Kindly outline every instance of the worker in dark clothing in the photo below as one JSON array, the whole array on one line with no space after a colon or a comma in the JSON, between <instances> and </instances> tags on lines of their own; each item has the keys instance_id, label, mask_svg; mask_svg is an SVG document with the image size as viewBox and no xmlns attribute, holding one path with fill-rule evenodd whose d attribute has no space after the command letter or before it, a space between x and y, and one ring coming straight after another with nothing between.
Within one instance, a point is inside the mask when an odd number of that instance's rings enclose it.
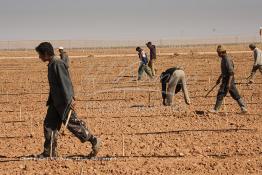
<instances>
[{"instance_id":1,"label":"worker in dark clothing","mask_svg":"<svg viewBox=\"0 0 262 175\"><path fill-rule=\"evenodd\" d=\"M160 80L162 84L162 91L163 105L168 106L172 105L172 100L175 92L176 95L182 88L184 95L184 97L186 104L190 105L190 100L189 95L186 84L186 80L184 71L181 68L175 67L167 69L164 73L163 71L160 77Z\"/></svg>"},{"instance_id":2,"label":"worker in dark clothing","mask_svg":"<svg viewBox=\"0 0 262 175\"><path fill-rule=\"evenodd\" d=\"M146 72L146 73L151 79L153 78L151 70L148 66L148 60L147 55L144 51L144 50L139 47L137 47L136 50L138 52L139 60L140 58L140 63L138 71L138 80L141 80L143 73Z\"/></svg>"},{"instance_id":3,"label":"worker in dark clothing","mask_svg":"<svg viewBox=\"0 0 262 175\"><path fill-rule=\"evenodd\" d=\"M150 51L150 59L148 65L150 68L153 76L155 76L156 73L155 64L157 56L156 55L156 48L154 44L153 46L151 42L148 42L146 45Z\"/></svg>"},{"instance_id":4,"label":"worker in dark clothing","mask_svg":"<svg viewBox=\"0 0 262 175\"><path fill-rule=\"evenodd\" d=\"M67 64L68 67L69 65L69 59L68 55L64 50L64 48L60 46L58 50L60 54L60 58Z\"/></svg>"},{"instance_id":5,"label":"worker in dark clothing","mask_svg":"<svg viewBox=\"0 0 262 175\"><path fill-rule=\"evenodd\" d=\"M82 120L78 119L77 115L74 109L75 104L74 97L74 93L72 83L69 75L68 68L67 64L62 60L55 57L53 48L51 44L47 42L43 42L35 49L39 55L39 58L44 62L48 62L48 79L50 88L49 97L47 103L48 108L45 120L44 121L44 134L45 138L44 149L43 153L38 156L41 157L53 157L57 156L56 150L58 133L61 127L62 123L67 124L67 128L83 143L89 141L92 145L92 150L88 157L93 157L97 154L100 147L101 140L91 134L85 124Z\"/></svg>"},{"instance_id":6,"label":"worker in dark clothing","mask_svg":"<svg viewBox=\"0 0 262 175\"><path fill-rule=\"evenodd\" d=\"M257 70L259 70L262 75L262 52L261 50L257 48L255 44L250 44L249 46L250 50L252 50L253 51L254 61L253 67L250 75L248 79L249 79L249 83L252 84L250 83L254 83L254 79L253 81L254 75L255 75Z\"/></svg>"},{"instance_id":7,"label":"worker in dark clothing","mask_svg":"<svg viewBox=\"0 0 262 175\"><path fill-rule=\"evenodd\" d=\"M220 45L217 47L217 51L218 55L221 59L221 74L218 79L217 81L217 85L220 84L222 78L222 83L218 92L217 97L216 103L214 107L210 112L215 113L217 113L219 110L223 102L224 97L226 96L228 92L229 92L232 98L237 101L240 107L242 112L245 113L247 112L246 106L237 89L235 84L234 73L234 67L233 63L231 59L227 54L226 49L224 48L225 47Z\"/></svg>"}]
</instances>

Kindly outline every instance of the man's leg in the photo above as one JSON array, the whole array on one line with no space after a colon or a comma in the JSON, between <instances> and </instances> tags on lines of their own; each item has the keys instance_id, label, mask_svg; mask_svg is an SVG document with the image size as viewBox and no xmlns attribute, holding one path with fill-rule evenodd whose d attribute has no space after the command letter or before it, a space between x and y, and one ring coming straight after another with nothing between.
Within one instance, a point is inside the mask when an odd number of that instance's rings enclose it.
<instances>
[{"instance_id":1,"label":"man's leg","mask_svg":"<svg viewBox=\"0 0 262 175\"><path fill-rule=\"evenodd\" d=\"M53 105L51 103L48 108L46 117L44 121L44 135L45 139L44 146L44 152L40 155L43 157L56 157L57 155L56 149L57 145L57 143L58 131L60 130L62 122L60 118L58 113Z\"/></svg>"},{"instance_id":2,"label":"man's leg","mask_svg":"<svg viewBox=\"0 0 262 175\"><path fill-rule=\"evenodd\" d=\"M230 89L229 92L232 98L237 101L237 102L240 107L242 112L247 112L246 105L244 101L241 97L239 93L237 87L236 89L235 81L232 81L232 84Z\"/></svg>"},{"instance_id":3,"label":"man's leg","mask_svg":"<svg viewBox=\"0 0 262 175\"><path fill-rule=\"evenodd\" d=\"M155 76L155 68L154 67L155 61L151 59L148 64L149 68L151 69L152 75L153 76Z\"/></svg>"},{"instance_id":4,"label":"man's leg","mask_svg":"<svg viewBox=\"0 0 262 175\"><path fill-rule=\"evenodd\" d=\"M152 73L153 73L152 68L152 63L153 65L151 58L148 63L148 67L150 68Z\"/></svg>"},{"instance_id":5,"label":"man's leg","mask_svg":"<svg viewBox=\"0 0 262 175\"><path fill-rule=\"evenodd\" d=\"M143 66L144 67L143 63L142 65L141 63L138 70L138 80L141 80L144 70Z\"/></svg>"},{"instance_id":6,"label":"man's leg","mask_svg":"<svg viewBox=\"0 0 262 175\"><path fill-rule=\"evenodd\" d=\"M253 66L249 80L249 83L254 83L254 77L256 73L256 72L259 68L259 66Z\"/></svg>"},{"instance_id":7,"label":"man's leg","mask_svg":"<svg viewBox=\"0 0 262 175\"><path fill-rule=\"evenodd\" d=\"M259 66L259 70L262 75L262 66Z\"/></svg>"},{"instance_id":8,"label":"man's leg","mask_svg":"<svg viewBox=\"0 0 262 175\"><path fill-rule=\"evenodd\" d=\"M151 70L149 67L150 66L144 65L144 70L148 76L152 79L153 78Z\"/></svg>"},{"instance_id":9,"label":"man's leg","mask_svg":"<svg viewBox=\"0 0 262 175\"><path fill-rule=\"evenodd\" d=\"M168 83L167 92L166 105L170 106L171 104L172 106L172 102L176 87L178 83L179 79L176 75L176 70L171 77Z\"/></svg>"},{"instance_id":10,"label":"man's leg","mask_svg":"<svg viewBox=\"0 0 262 175\"><path fill-rule=\"evenodd\" d=\"M226 86L226 82L222 82L222 83L218 92L215 106L214 106L213 110L210 111L213 112L218 112L220 108L221 107L223 102L223 98L226 96L227 92Z\"/></svg>"},{"instance_id":11,"label":"man's leg","mask_svg":"<svg viewBox=\"0 0 262 175\"><path fill-rule=\"evenodd\" d=\"M183 70L177 70L177 75L178 73L182 82L182 88L184 96L185 101L189 106L190 102L189 93L188 92L186 83L185 74Z\"/></svg>"},{"instance_id":12,"label":"man's leg","mask_svg":"<svg viewBox=\"0 0 262 175\"><path fill-rule=\"evenodd\" d=\"M86 125L82 120L78 119L76 112L72 111L72 113L68 123L67 127L71 133L72 132L82 143L89 141L92 145L92 150L93 150L90 155L92 157L96 156L100 148L100 144L101 144L99 139L90 133L90 132Z\"/></svg>"},{"instance_id":13,"label":"man's leg","mask_svg":"<svg viewBox=\"0 0 262 175\"><path fill-rule=\"evenodd\" d=\"M153 68L154 74L153 74L155 77L157 69L156 68L156 59L153 59L152 70Z\"/></svg>"},{"instance_id":14,"label":"man's leg","mask_svg":"<svg viewBox=\"0 0 262 175\"><path fill-rule=\"evenodd\" d=\"M72 111L67 127L70 132L71 132L83 143L89 140L91 137L92 136L90 132L83 121L77 118L76 112ZM65 125L65 122L64 123Z\"/></svg>"}]
</instances>

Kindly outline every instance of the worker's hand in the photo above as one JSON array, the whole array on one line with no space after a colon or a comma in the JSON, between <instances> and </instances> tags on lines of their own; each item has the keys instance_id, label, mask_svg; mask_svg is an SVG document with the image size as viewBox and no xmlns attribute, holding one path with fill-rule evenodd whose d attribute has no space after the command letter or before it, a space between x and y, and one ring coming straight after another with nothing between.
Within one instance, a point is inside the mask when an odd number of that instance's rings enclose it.
<instances>
[{"instance_id":1,"label":"worker's hand","mask_svg":"<svg viewBox=\"0 0 262 175\"><path fill-rule=\"evenodd\" d=\"M75 110L76 105L75 98L73 98L70 106L72 110L76 111Z\"/></svg>"}]
</instances>

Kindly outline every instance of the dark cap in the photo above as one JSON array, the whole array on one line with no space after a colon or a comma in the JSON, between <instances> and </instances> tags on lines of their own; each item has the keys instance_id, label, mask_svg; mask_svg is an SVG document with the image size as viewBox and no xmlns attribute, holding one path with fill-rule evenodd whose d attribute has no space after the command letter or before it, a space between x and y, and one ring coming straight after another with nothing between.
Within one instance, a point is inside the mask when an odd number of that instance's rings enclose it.
<instances>
[{"instance_id":1,"label":"dark cap","mask_svg":"<svg viewBox=\"0 0 262 175\"><path fill-rule=\"evenodd\" d=\"M226 48L222 45L218 45L217 48L217 52L220 53L225 53L226 52Z\"/></svg>"},{"instance_id":2,"label":"dark cap","mask_svg":"<svg viewBox=\"0 0 262 175\"><path fill-rule=\"evenodd\" d=\"M152 45L152 42L147 42L146 45Z\"/></svg>"},{"instance_id":3,"label":"dark cap","mask_svg":"<svg viewBox=\"0 0 262 175\"><path fill-rule=\"evenodd\" d=\"M139 46L138 48L137 46L136 51L141 51L142 50Z\"/></svg>"},{"instance_id":4,"label":"dark cap","mask_svg":"<svg viewBox=\"0 0 262 175\"><path fill-rule=\"evenodd\" d=\"M253 43L252 42L249 46L250 49L255 49L256 47L257 46Z\"/></svg>"}]
</instances>

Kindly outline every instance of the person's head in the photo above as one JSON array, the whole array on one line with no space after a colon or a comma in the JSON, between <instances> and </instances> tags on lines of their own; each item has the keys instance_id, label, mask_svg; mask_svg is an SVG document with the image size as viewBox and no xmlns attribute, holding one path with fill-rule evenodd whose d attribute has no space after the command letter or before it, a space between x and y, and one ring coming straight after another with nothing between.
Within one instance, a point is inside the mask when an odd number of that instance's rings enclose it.
<instances>
[{"instance_id":1,"label":"person's head","mask_svg":"<svg viewBox=\"0 0 262 175\"><path fill-rule=\"evenodd\" d=\"M256 47L257 46L253 43L249 45L249 48L252 50L254 50Z\"/></svg>"},{"instance_id":2,"label":"person's head","mask_svg":"<svg viewBox=\"0 0 262 175\"><path fill-rule=\"evenodd\" d=\"M139 47L137 47L136 50L137 52L141 52L143 50Z\"/></svg>"},{"instance_id":3,"label":"person's head","mask_svg":"<svg viewBox=\"0 0 262 175\"><path fill-rule=\"evenodd\" d=\"M58 48L58 50L60 54L63 53L64 48L61 46Z\"/></svg>"},{"instance_id":4,"label":"person's head","mask_svg":"<svg viewBox=\"0 0 262 175\"><path fill-rule=\"evenodd\" d=\"M147 48L148 47L151 47L152 46L152 42L150 42L146 43Z\"/></svg>"},{"instance_id":5,"label":"person's head","mask_svg":"<svg viewBox=\"0 0 262 175\"><path fill-rule=\"evenodd\" d=\"M218 45L217 48L217 53L219 57L223 57L221 56L226 55L226 50L224 46L222 45Z\"/></svg>"},{"instance_id":6,"label":"person's head","mask_svg":"<svg viewBox=\"0 0 262 175\"><path fill-rule=\"evenodd\" d=\"M39 56L39 57L43 62L50 61L51 59L55 54L54 55L54 50L52 44L48 42L43 42L39 44L35 49Z\"/></svg>"}]
</instances>

